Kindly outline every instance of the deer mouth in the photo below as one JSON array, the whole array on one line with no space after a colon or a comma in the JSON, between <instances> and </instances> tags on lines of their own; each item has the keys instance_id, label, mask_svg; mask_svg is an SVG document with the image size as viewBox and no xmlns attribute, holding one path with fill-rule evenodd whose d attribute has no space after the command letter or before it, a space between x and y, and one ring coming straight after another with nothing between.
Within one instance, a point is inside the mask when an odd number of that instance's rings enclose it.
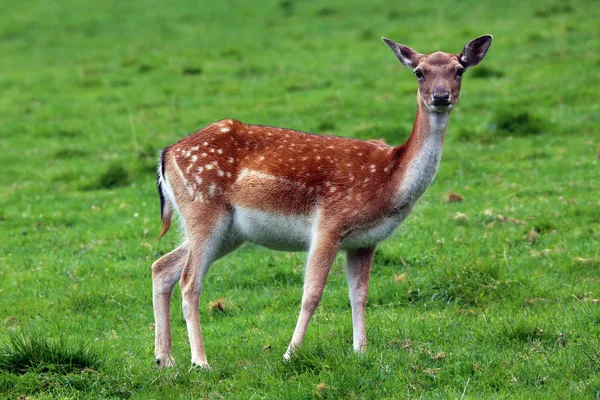
<instances>
[{"instance_id":1,"label":"deer mouth","mask_svg":"<svg viewBox=\"0 0 600 400\"><path fill-rule=\"evenodd\" d=\"M435 112L442 113L448 112L452 110L454 105L450 102L443 102L445 103L437 102L432 102L432 103L428 105L428 107L431 111Z\"/></svg>"}]
</instances>

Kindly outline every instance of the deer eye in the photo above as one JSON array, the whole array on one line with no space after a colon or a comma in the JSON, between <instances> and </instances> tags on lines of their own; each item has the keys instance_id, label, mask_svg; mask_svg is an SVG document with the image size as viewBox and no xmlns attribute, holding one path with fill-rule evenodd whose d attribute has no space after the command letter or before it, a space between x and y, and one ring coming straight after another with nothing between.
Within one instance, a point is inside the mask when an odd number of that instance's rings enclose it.
<instances>
[{"instance_id":1,"label":"deer eye","mask_svg":"<svg viewBox=\"0 0 600 400\"><path fill-rule=\"evenodd\" d=\"M414 73L418 80L422 79L423 78L423 74L421 70L415 70Z\"/></svg>"},{"instance_id":2,"label":"deer eye","mask_svg":"<svg viewBox=\"0 0 600 400\"><path fill-rule=\"evenodd\" d=\"M456 72L456 74L458 77L462 77L466 70L463 68L459 68Z\"/></svg>"}]
</instances>

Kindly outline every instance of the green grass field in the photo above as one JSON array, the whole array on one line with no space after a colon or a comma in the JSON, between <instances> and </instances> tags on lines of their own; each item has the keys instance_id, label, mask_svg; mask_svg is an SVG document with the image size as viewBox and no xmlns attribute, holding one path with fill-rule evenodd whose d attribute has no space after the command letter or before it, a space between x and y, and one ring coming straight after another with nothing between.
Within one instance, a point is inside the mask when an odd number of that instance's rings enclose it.
<instances>
[{"instance_id":1,"label":"green grass field","mask_svg":"<svg viewBox=\"0 0 600 400\"><path fill-rule=\"evenodd\" d=\"M448 1L443 3L339 0L325 2L284 0L201 2L35 0L4 2L0 19L0 167L0 398L367 398L453 398L600 399L600 148L600 42L597 35L600 7L598 1ZM180 241L175 229L156 243L160 223L155 171L157 150L214 121L228 116L246 122L362 138L382 138L391 144L401 144L411 131L416 105L416 80L379 39L383 35L424 53L439 50L459 52L467 41L490 32L495 40L484 62L465 74L460 104L451 116L442 164L435 182L398 232L379 246L375 260L367 313L369 349L363 358L351 351L351 317L342 257L335 262L323 297L297 358L286 364L282 359L300 309L304 254L278 252L247 246L214 264L206 280L199 311L211 370L189 370L189 346L177 288L172 305L174 353L179 366L164 370L154 368L150 265ZM222 300L223 310L209 310L209 302ZM462 196L462 202L448 202L450 192Z\"/></svg>"}]
</instances>

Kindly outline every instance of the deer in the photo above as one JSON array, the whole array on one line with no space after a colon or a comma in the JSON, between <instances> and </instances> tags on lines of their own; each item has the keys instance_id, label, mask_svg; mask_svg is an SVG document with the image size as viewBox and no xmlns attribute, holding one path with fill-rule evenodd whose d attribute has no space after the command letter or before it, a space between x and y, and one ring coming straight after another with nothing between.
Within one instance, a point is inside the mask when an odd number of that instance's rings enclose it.
<instances>
[{"instance_id":1,"label":"deer","mask_svg":"<svg viewBox=\"0 0 600 400\"><path fill-rule=\"evenodd\" d=\"M246 124L233 119L226 119L213 123L165 148L160 153L157 182L160 200L162 227L158 240L169 231L173 215L178 214L184 238L181 245L152 263L152 290L155 325L155 361L160 366L174 366L170 321L170 302L174 285L179 281L182 297L182 307L190 343L192 367L208 367L199 317L199 300L204 278L211 264L246 242L276 250L308 252L305 268L303 291L298 320L283 359L289 360L303 343L308 324L321 299L331 266L340 251L346 252L346 268L353 328L353 350L360 354L365 352L367 345L365 316L371 266L378 243L391 235L411 212L416 202L431 184L438 170L449 117L459 98L463 73L483 60L492 42L492 35L483 35L467 43L458 55L439 51L423 54L386 38L381 38L403 65L413 70L418 83L416 118L407 142L395 147L378 140L361 140L338 136L321 135L270 126Z\"/></svg>"}]
</instances>

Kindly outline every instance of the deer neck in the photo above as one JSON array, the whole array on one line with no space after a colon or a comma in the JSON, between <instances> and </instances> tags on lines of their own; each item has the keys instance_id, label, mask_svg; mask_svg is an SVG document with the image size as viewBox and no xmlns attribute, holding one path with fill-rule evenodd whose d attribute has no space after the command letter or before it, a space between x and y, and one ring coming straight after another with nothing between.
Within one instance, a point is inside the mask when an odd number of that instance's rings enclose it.
<instances>
[{"instance_id":1,"label":"deer neck","mask_svg":"<svg viewBox=\"0 0 600 400\"><path fill-rule=\"evenodd\" d=\"M438 170L441 158L444 140L449 117L449 112L444 113L430 112L420 101L411 135L406 143L394 149L397 155L396 182L396 204L402 208L411 207L432 183Z\"/></svg>"}]
</instances>

